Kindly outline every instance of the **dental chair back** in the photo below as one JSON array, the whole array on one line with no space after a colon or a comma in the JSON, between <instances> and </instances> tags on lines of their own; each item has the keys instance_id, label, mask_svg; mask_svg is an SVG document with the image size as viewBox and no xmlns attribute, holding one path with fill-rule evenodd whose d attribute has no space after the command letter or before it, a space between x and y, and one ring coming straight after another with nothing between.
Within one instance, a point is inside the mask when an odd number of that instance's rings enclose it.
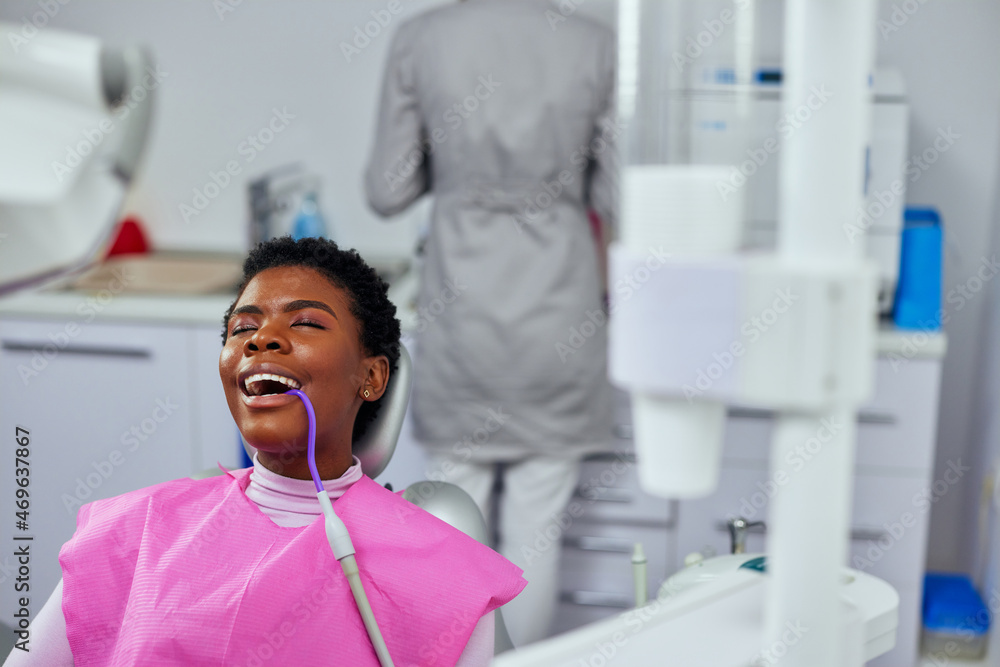
<instances>
[{"instance_id":1,"label":"dental chair back","mask_svg":"<svg viewBox=\"0 0 1000 667\"><path fill-rule=\"evenodd\" d=\"M353 453L360 460L363 472L369 477L374 479L383 472L391 459L403 425L412 384L412 363L406 348L401 344L397 370L391 373L378 413L363 435L352 446Z\"/></svg>"}]
</instances>

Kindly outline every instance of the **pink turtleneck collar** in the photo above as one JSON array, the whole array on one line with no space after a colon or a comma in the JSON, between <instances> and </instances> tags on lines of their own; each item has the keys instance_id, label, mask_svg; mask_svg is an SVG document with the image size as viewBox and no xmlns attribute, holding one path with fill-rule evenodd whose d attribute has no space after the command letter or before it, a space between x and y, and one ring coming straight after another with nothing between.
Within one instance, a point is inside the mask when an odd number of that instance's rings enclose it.
<instances>
[{"instance_id":1,"label":"pink turtleneck collar","mask_svg":"<svg viewBox=\"0 0 1000 667\"><path fill-rule=\"evenodd\" d=\"M321 511L313 481L289 478L268 470L259 462L256 452L253 458L253 468L244 494L259 506L262 512L276 524L283 527L302 527L310 524ZM353 463L340 478L321 481L331 500L336 500L363 476L359 459L353 456Z\"/></svg>"}]
</instances>

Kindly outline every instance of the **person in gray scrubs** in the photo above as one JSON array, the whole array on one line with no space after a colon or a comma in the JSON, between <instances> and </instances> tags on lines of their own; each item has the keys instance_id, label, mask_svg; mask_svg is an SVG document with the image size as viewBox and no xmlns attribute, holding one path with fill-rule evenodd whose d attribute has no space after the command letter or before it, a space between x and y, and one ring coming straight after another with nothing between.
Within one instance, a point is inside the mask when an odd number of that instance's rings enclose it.
<instances>
[{"instance_id":1,"label":"person in gray scrubs","mask_svg":"<svg viewBox=\"0 0 1000 667\"><path fill-rule=\"evenodd\" d=\"M495 476L501 469L504 485L497 511L501 553L524 569L529 586L507 606L506 620L515 645L547 637L556 606L560 534L574 519L566 510L578 482L580 457L611 448L612 394L606 375L606 313L599 264L604 252L587 219L591 208L605 225L600 237L606 240L616 221L618 127L614 113L615 40L612 30L578 13L542 0L475 0L437 8L401 24L393 39L384 78L373 149L365 178L369 204L382 216L396 215L428 191L435 196L420 290L412 406L415 438L433 454L429 478L454 482L470 493L488 517Z\"/></svg>"}]
</instances>

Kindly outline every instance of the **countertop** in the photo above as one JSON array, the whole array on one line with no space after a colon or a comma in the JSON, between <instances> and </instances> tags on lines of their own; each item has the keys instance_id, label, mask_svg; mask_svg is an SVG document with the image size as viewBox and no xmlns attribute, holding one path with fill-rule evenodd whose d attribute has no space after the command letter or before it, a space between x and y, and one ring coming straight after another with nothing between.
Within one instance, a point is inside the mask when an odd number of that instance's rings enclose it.
<instances>
[{"instance_id":1,"label":"countertop","mask_svg":"<svg viewBox=\"0 0 1000 667\"><path fill-rule=\"evenodd\" d=\"M222 316L234 299L235 292L184 295L152 294L133 294L121 291L113 292L114 284L101 290L74 290L60 289L23 292L0 299L0 319L49 319L84 322L96 321L106 323L120 322L186 326L221 327ZM900 330L888 322L883 322L878 333L878 353L883 356L897 355L906 358L942 358L947 350L947 336L941 331ZM383 264L391 268L386 272L391 284L389 296L396 306L404 333L414 331L419 320L412 304L417 284L412 274L401 275L399 268L404 260L387 258Z\"/></svg>"},{"instance_id":2,"label":"countertop","mask_svg":"<svg viewBox=\"0 0 1000 667\"><path fill-rule=\"evenodd\" d=\"M60 280L50 287L17 293L0 299L0 318L54 319L67 321L149 323L165 325L221 327L223 315L234 300L243 256L208 254L200 256L184 252L175 256L208 258L234 267L232 287L199 293L177 294L158 286L155 292L135 292L114 277L116 272L104 271L104 277L96 279L91 273L71 280ZM396 280L408 267L408 260L394 257L365 257L388 281L403 284L405 280ZM411 308L401 308L401 301L409 301L390 287L390 299L398 306L403 324L416 325L416 312ZM83 281L90 286L86 289L69 288L70 283Z\"/></svg>"}]
</instances>

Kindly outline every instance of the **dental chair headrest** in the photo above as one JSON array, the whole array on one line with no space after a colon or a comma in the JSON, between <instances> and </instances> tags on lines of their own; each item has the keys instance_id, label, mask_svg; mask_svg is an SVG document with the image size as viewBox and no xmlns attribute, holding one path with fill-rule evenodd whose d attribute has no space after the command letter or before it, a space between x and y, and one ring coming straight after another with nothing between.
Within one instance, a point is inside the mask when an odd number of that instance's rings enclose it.
<instances>
[{"instance_id":1,"label":"dental chair headrest","mask_svg":"<svg viewBox=\"0 0 1000 667\"><path fill-rule=\"evenodd\" d=\"M394 452L406 412L412 382L411 361L405 346L401 343L398 367L390 376L377 416L368 426L363 436L353 443L353 454L359 458L364 473L372 479L376 478L387 466Z\"/></svg>"}]
</instances>

